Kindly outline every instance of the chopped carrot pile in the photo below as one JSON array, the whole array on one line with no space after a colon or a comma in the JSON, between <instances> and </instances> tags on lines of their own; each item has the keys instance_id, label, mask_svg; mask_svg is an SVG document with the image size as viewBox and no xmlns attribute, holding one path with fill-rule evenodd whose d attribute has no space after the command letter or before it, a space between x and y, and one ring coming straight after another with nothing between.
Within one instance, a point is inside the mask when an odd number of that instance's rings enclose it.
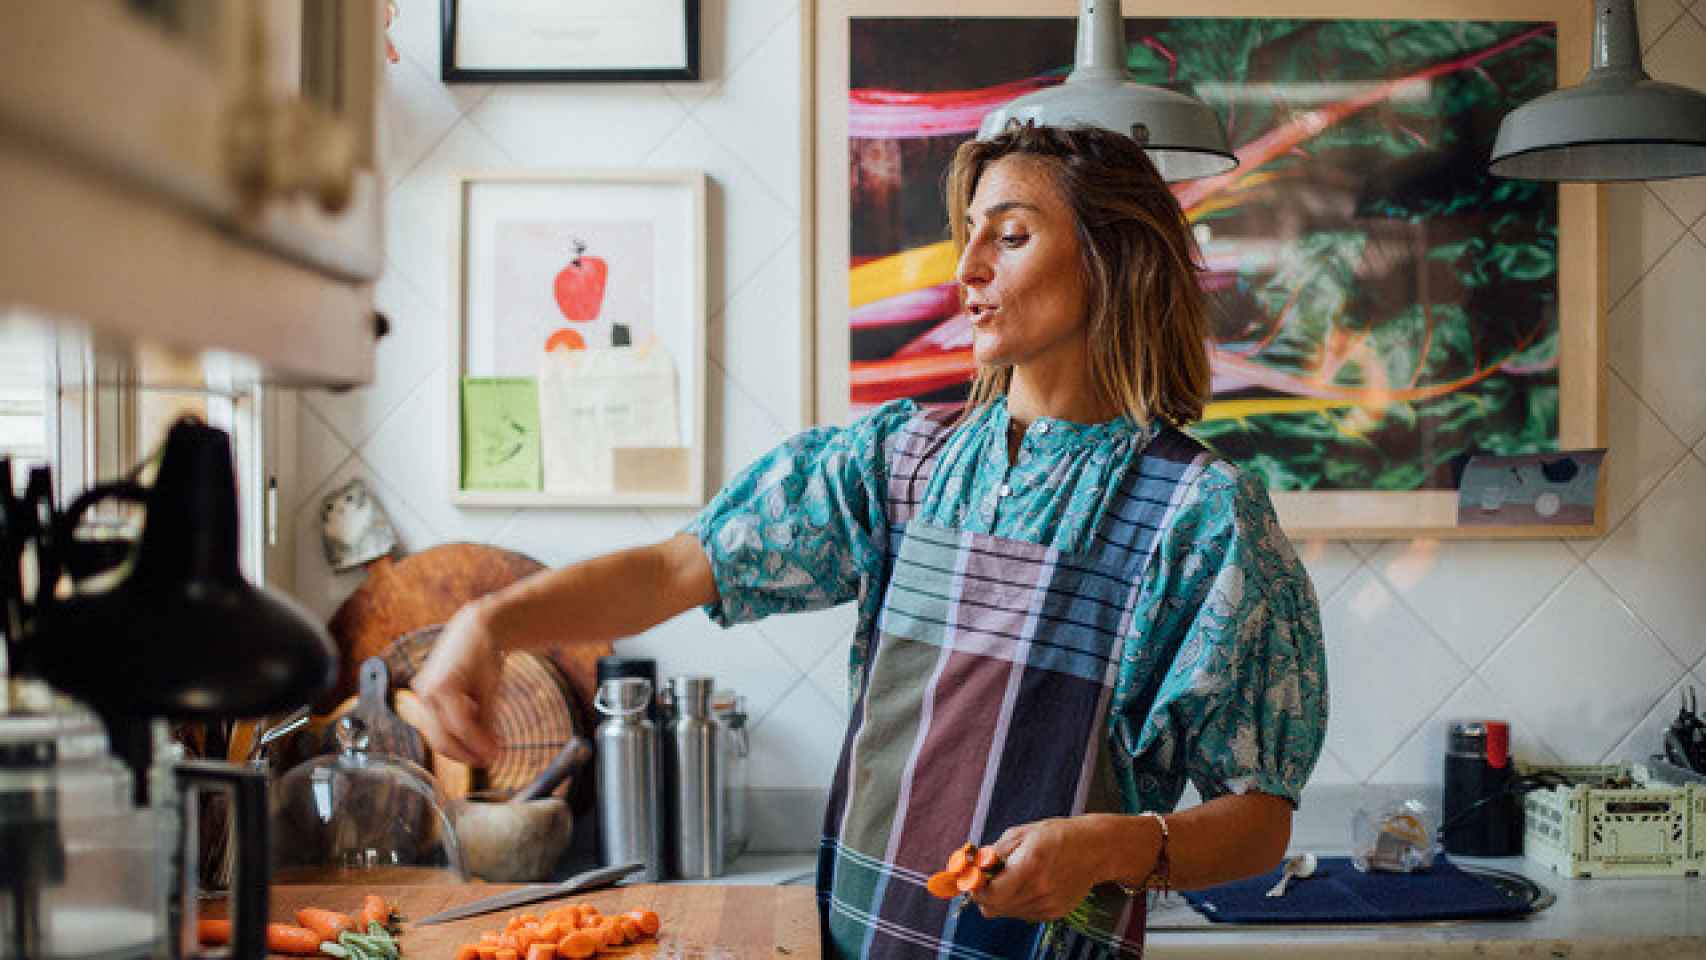
<instances>
[{"instance_id":1,"label":"chopped carrot pile","mask_svg":"<svg viewBox=\"0 0 1706 960\"><path fill-rule=\"evenodd\" d=\"M631 910L615 916L605 916L590 904L578 903L559 907L542 916L523 914L510 918L502 929L482 933L479 941L459 946L453 960L585 960L611 948L643 941L656 936L661 928L661 919L655 911L641 909Z\"/></svg>"}]
</instances>

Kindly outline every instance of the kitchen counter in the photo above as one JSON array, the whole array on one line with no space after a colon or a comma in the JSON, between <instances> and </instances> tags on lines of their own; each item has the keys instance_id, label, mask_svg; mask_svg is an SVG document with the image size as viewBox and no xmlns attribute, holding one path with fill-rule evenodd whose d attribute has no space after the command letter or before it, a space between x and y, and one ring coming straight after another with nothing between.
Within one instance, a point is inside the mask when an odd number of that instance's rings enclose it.
<instances>
[{"instance_id":1,"label":"kitchen counter","mask_svg":"<svg viewBox=\"0 0 1706 960\"><path fill-rule=\"evenodd\" d=\"M705 960L817 960L820 956L815 900L810 886L639 884L608 889L448 923L419 927L405 919L401 941L404 956L416 960L450 960L457 946L478 940L481 932L501 928L511 915L542 913L568 902L589 902L607 915L642 906L657 911L664 925L657 940L619 950L622 957L681 957ZM514 889L513 885L471 883L427 885L275 885L271 892L271 916L281 919L308 905L353 911L364 894L378 893L407 918L419 918L449 907Z\"/></svg>"},{"instance_id":2,"label":"kitchen counter","mask_svg":"<svg viewBox=\"0 0 1706 960\"><path fill-rule=\"evenodd\" d=\"M1526 858L1456 858L1459 864L1484 866L1527 876L1555 895L1555 904L1526 920L1432 925L1333 926L1314 928L1213 924L1176 896L1167 899L1151 914L1146 960L1264 957L1511 957L1637 960L1706 959L1706 880L1673 878L1625 879L1567 879ZM804 875L804 886L788 888L809 890L813 858L808 855L744 856L719 883L735 884L797 882Z\"/></svg>"}]
</instances>

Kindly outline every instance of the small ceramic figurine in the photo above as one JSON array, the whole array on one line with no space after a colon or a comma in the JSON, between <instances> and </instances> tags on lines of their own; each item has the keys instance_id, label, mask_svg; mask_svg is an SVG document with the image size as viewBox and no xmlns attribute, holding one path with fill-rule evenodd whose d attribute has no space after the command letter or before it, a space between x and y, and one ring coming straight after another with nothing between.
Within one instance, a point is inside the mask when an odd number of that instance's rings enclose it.
<instances>
[{"instance_id":1,"label":"small ceramic figurine","mask_svg":"<svg viewBox=\"0 0 1706 960\"><path fill-rule=\"evenodd\" d=\"M364 481L359 476L328 495L323 502L321 514L323 541L328 562L335 571L348 570L389 554L396 548L398 543L395 531L379 503L372 496Z\"/></svg>"}]
</instances>

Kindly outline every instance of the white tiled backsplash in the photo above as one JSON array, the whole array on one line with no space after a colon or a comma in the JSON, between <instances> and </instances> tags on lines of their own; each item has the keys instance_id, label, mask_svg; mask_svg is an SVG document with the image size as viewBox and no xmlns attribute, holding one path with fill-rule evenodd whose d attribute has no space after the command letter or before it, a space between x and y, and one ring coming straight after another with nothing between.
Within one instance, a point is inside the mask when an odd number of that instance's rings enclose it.
<instances>
[{"instance_id":1,"label":"white tiled backsplash","mask_svg":"<svg viewBox=\"0 0 1706 960\"><path fill-rule=\"evenodd\" d=\"M671 535L690 514L664 510L469 510L450 506L445 488L450 171L469 168L703 168L710 178L711 450L713 478L723 479L800 427L799 4L782 0L709 0L702 4L705 84L445 86L438 82L438 0L405 0L393 34L404 61L386 69L387 271L377 294L394 330L380 345L375 386L343 395L306 394L299 413L295 590L315 611L328 616L362 575L331 575L319 547L316 504L334 485L361 474L378 493L410 551L453 539L496 543L554 564ZM1595 762L1644 757L1678 704L1678 686L1706 683L1706 223L1706 179L1609 188L1609 535L1598 541L1496 542L1315 542L1300 544L1324 608L1333 710L1329 739L1312 787L1340 798L1357 785L1437 784L1445 718L1471 715L1510 718L1518 757L1539 761ZM657 657L664 673L711 672L749 697L759 847L809 839L844 726L845 645L853 614L846 608L721 631L695 611L620 645L623 653ZM1647 69L1656 77L1706 90L1706 0L1639 3Z\"/></svg>"}]
</instances>

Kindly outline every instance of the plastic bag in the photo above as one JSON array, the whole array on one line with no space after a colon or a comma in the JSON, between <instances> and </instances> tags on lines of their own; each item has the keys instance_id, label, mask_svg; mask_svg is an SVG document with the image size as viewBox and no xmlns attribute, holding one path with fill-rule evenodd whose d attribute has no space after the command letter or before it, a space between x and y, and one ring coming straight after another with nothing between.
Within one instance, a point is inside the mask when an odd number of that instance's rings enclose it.
<instances>
[{"instance_id":1,"label":"plastic bag","mask_svg":"<svg viewBox=\"0 0 1706 960\"><path fill-rule=\"evenodd\" d=\"M1387 802L1375 810L1359 808L1352 819L1352 860L1358 870L1409 873L1431 868L1438 849L1438 815L1422 802L1412 799Z\"/></svg>"}]
</instances>

